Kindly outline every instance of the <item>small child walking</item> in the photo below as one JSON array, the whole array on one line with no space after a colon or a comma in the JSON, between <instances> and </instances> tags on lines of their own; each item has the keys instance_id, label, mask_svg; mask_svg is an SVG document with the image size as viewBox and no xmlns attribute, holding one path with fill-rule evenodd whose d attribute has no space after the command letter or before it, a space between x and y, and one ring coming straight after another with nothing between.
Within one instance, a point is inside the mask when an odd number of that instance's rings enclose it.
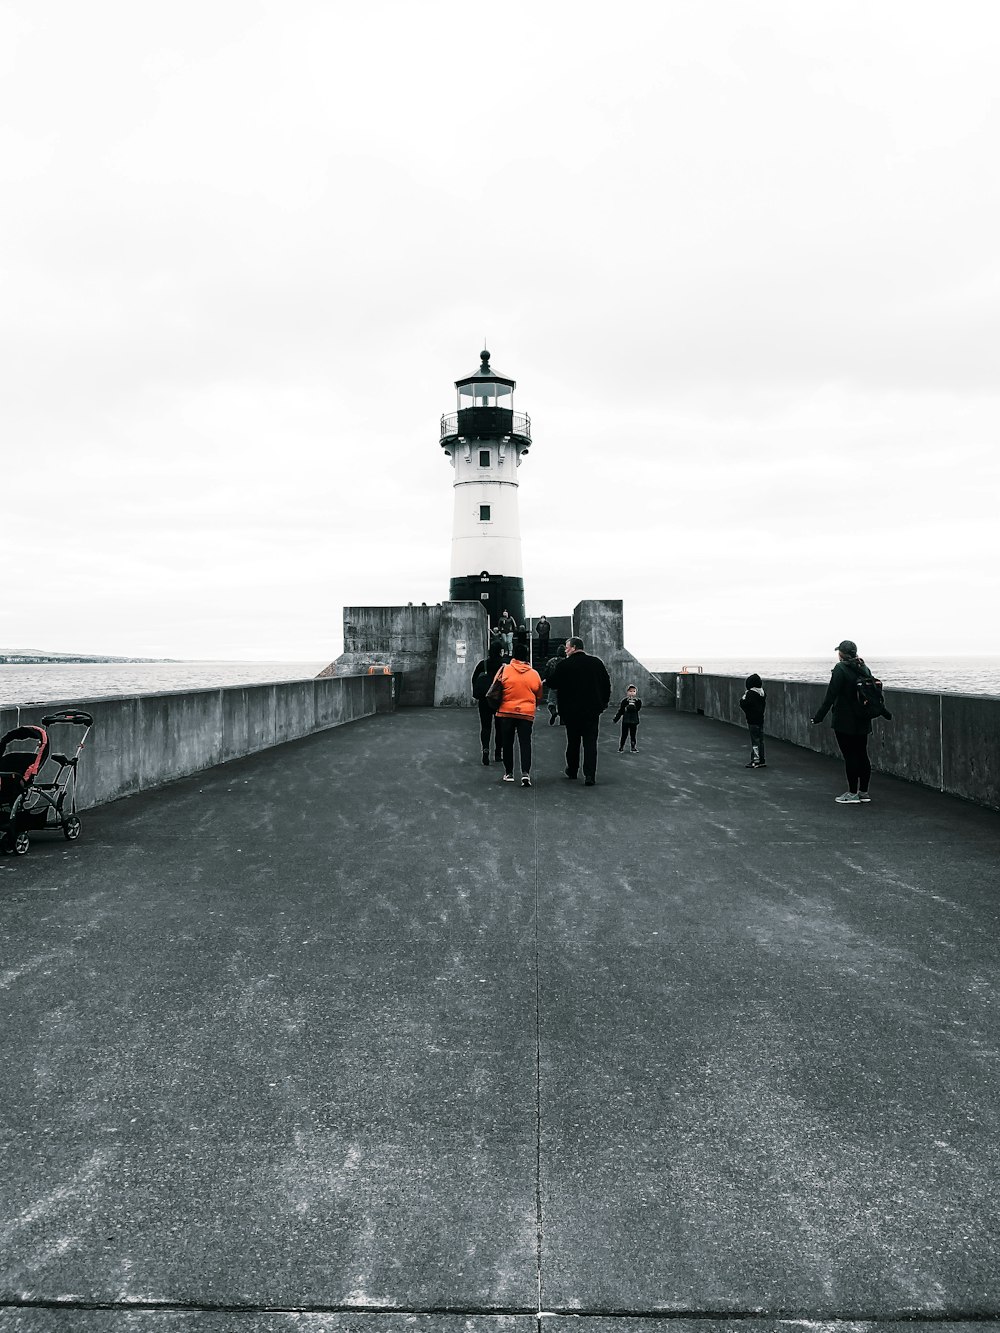
<instances>
[{"instance_id":1,"label":"small child walking","mask_svg":"<svg viewBox=\"0 0 1000 1333\"><path fill-rule=\"evenodd\" d=\"M763 724L766 708L766 694L763 688L761 677L755 673L746 678L746 689L740 700L739 705L746 717L751 744L750 761L744 767L751 768L758 768L766 766Z\"/></svg>"},{"instance_id":2,"label":"small child walking","mask_svg":"<svg viewBox=\"0 0 1000 1333\"><path fill-rule=\"evenodd\" d=\"M619 753L624 752L626 739L630 740L630 753L637 753L637 743L636 736L642 702L637 693L637 687L631 683L627 688L626 695L622 700L612 722L622 721Z\"/></svg>"}]
</instances>

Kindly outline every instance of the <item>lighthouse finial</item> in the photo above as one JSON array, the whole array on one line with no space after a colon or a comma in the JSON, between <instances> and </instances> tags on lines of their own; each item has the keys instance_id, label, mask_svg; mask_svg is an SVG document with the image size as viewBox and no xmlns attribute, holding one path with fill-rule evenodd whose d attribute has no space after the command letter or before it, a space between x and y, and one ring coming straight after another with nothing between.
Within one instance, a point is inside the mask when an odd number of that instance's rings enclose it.
<instances>
[{"instance_id":1,"label":"lighthouse finial","mask_svg":"<svg viewBox=\"0 0 1000 1333\"><path fill-rule=\"evenodd\" d=\"M484 340L484 348L480 355L482 364L481 368L481 372L488 371L489 365L490 353L485 347L485 337Z\"/></svg>"}]
</instances>

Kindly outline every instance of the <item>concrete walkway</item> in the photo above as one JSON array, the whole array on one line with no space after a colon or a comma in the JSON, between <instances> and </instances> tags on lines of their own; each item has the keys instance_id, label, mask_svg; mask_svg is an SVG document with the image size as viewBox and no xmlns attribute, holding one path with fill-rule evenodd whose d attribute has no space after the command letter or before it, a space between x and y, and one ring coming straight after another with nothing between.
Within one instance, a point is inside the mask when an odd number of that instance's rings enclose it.
<instances>
[{"instance_id":1,"label":"concrete walkway","mask_svg":"<svg viewBox=\"0 0 1000 1333\"><path fill-rule=\"evenodd\" d=\"M746 772L744 734L703 718L659 712L643 718L638 756L618 756L607 725L595 789L562 777L562 731L538 719L535 788L500 786L500 766L481 767L474 713L412 710L347 726L86 814L78 844L40 835L25 858L0 860L0 1329L226 1333L524 1332L587 1314L586 1333L644 1333L654 1327L775 1329L777 1320L1000 1319L999 816L927 790L876 777L872 806L837 806L843 771L833 760L773 743L766 771Z\"/></svg>"}]
</instances>

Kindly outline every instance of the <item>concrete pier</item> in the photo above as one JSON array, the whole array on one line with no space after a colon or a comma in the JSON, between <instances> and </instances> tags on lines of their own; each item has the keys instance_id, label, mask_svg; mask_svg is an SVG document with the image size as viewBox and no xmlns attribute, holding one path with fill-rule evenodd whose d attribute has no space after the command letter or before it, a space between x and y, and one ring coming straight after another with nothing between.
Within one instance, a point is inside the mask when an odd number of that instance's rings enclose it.
<instances>
[{"instance_id":1,"label":"concrete pier","mask_svg":"<svg viewBox=\"0 0 1000 1333\"><path fill-rule=\"evenodd\" d=\"M562 732L538 716L533 789L499 785L499 766L481 766L475 713L427 708L368 717L86 812L79 843L39 835L26 857L0 859L0 1331L285 1333L558 1329L585 1315L587 1333L752 1329L768 1333L805 1322L1000 1324L1000 962L1000 819L995 813L893 778L875 777L871 806L837 806L844 776L836 759L770 740L767 770L745 771L745 733L705 717L655 709L641 722L638 756L618 756L614 729L605 724L597 787L562 777Z\"/></svg>"}]
</instances>

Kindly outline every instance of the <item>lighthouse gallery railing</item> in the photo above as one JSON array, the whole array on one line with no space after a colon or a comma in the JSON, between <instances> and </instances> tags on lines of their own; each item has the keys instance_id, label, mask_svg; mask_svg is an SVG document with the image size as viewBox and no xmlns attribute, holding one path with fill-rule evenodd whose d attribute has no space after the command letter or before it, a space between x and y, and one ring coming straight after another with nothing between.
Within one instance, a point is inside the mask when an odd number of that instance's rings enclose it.
<instances>
[{"instance_id":1,"label":"lighthouse gallery railing","mask_svg":"<svg viewBox=\"0 0 1000 1333\"><path fill-rule=\"evenodd\" d=\"M512 413L512 434L531 440L531 426L529 413ZM440 427L440 439L446 439L458 434L458 412L441 415Z\"/></svg>"}]
</instances>

